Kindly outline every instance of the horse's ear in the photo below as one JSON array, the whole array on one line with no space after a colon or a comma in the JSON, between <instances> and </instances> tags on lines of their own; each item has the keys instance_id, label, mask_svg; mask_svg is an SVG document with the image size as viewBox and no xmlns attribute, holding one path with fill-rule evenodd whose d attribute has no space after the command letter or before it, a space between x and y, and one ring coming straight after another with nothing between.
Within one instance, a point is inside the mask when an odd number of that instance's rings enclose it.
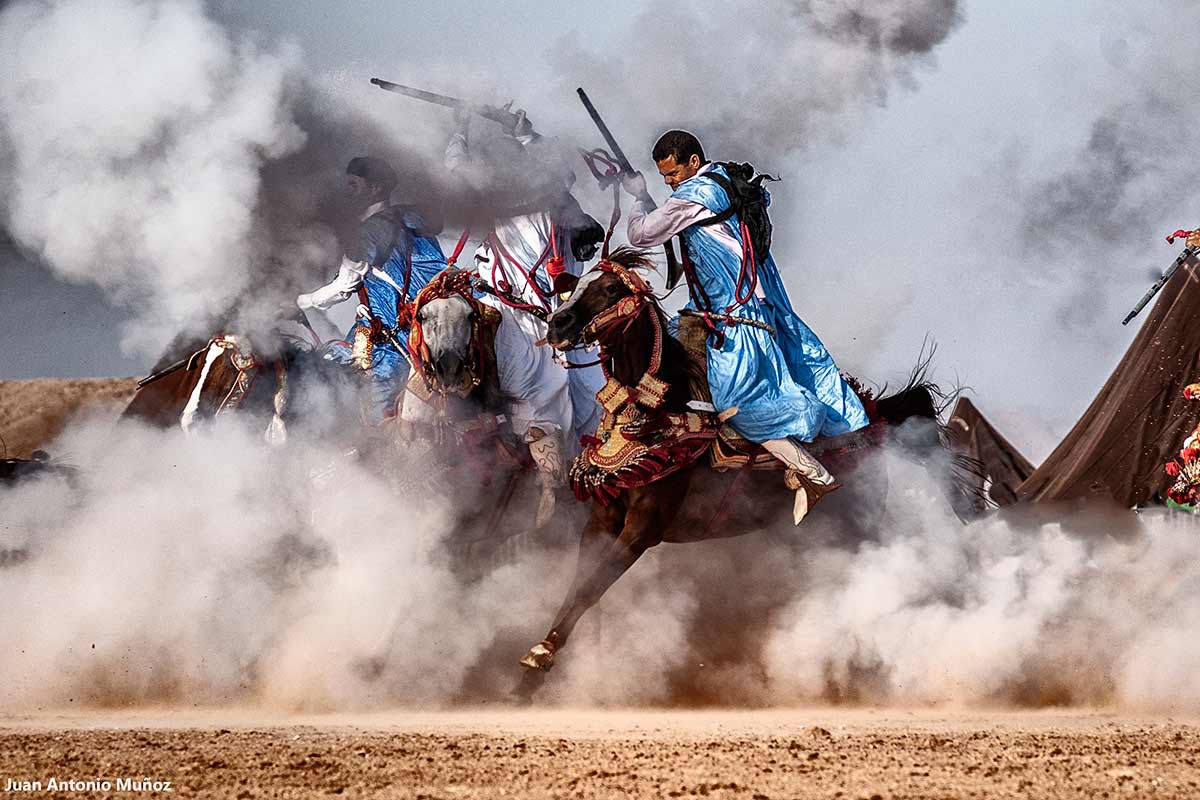
<instances>
[{"instance_id":1,"label":"horse's ear","mask_svg":"<svg viewBox=\"0 0 1200 800\"><path fill-rule=\"evenodd\" d=\"M579 281L580 277L564 271L555 277L553 284L553 291L559 295L572 293L575 289Z\"/></svg>"}]
</instances>

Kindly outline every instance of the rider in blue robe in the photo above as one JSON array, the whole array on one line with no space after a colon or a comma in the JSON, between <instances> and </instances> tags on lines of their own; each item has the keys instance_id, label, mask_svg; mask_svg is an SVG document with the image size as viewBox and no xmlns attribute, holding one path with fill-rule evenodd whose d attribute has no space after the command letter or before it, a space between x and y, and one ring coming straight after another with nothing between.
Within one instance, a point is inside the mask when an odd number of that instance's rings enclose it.
<instances>
[{"instance_id":1,"label":"rider in blue robe","mask_svg":"<svg viewBox=\"0 0 1200 800\"><path fill-rule=\"evenodd\" d=\"M350 193L364 204L357 235L347 248L336 278L324 287L296 298L299 307L326 309L357 295L370 314L357 320L347 335L350 346L330 348L334 357L345 363L353 362L370 371L368 417L374 425L394 416L410 370L407 355L390 340L393 336L403 346L407 346L408 328L397 324L401 303L411 303L419 291L448 264L437 237L415 210L402 206L389 206L386 202L398 181L394 171L382 160L368 157L352 159L347 171ZM388 332L390 336L372 335L372 328Z\"/></svg>"},{"instance_id":2,"label":"rider in blue robe","mask_svg":"<svg viewBox=\"0 0 1200 800\"><path fill-rule=\"evenodd\" d=\"M838 486L831 475L800 445L821 436L835 436L863 428L869 423L862 404L815 333L801 320L792 307L778 269L769 252L758 266L755 289L743 273L743 230L737 213L715 224L705 224L730 208L731 198L712 173L730 180L726 167L706 161L700 143L690 132L670 131L656 143L653 156L673 194L663 207L649 212L645 181L640 175L626 179L624 187L639 199L630 220L628 237L632 245L645 247L661 244L680 234L688 261L689 310L713 313L710 319L717 331L708 338L708 377L715 410L733 413L728 423L743 437L763 445L799 478L795 510L797 523L819 497ZM729 317L768 325L774 332L745 322L730 322Z\"/></svg>"}]
</instances>

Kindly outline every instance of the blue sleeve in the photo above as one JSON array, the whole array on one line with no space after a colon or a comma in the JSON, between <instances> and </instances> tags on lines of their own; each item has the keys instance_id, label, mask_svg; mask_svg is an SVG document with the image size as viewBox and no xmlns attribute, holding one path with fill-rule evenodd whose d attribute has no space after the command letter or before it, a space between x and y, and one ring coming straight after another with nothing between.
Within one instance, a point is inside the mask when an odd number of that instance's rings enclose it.
<instances>
[{"instance_id":1,"label":"blue sleeve","mask_svg":"<svg viewBox=\"0 0 1200 800\"><path fill-rule=\"evenodd\" d=\"M380 266L387 260L391 253L393 242L397 243L394 227L386 221L373 218L363 223L360 227L358 239L352 246L352 252L348 252L346 256L355 261L365 261L373 266Z\"/></svg>"},{"instance_id":2,"label":"blue sleeve","mask_svg":"<svg viewBox=\"0 0 1200 800\"><path fill-rule=\"evenodd\" d=\"M702 205L709 209L714 215L720 213L729 207L729 201L724 190L714 181L703 176L698 176L684 182L673 192L672 197Z\"/></svg>"}]
</instances>

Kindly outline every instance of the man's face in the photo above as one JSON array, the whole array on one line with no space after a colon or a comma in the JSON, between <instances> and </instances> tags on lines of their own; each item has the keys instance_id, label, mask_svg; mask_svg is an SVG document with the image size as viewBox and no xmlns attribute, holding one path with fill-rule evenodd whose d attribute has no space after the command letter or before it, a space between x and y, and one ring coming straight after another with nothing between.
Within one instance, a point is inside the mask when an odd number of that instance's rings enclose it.
<instances>
[{"instance_id":1,"label":"man's face","mask_svg":"<svg viewBox=\"0 0 1200 800\"><path fill-rule=\"evenodd\" d=\"M359 175L346 175L346 187L347 195L354 200L364 202L368 204L374 201L375 186Z\"/></svg>"},{"instance_id":2,"label":"man's face","mask_svg":"<svg viewBox=\"0 0 1200 800\"><path fill-rule=\"evenodd\" d=\"M682 164L678 163L674 155L669 155L664 159L656 162L659 171L667 185L674 191L683 182L695 176L703 165L698 155L693 154Z\"/></svg>"}]
</instances>

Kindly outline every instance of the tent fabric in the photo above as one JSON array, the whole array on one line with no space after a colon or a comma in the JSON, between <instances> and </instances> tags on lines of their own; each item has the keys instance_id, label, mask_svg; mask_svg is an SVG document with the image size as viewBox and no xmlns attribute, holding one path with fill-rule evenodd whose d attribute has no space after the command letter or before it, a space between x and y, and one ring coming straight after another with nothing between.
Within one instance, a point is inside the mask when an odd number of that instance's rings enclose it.
<instances>
[{"instance_id":1,"label":"tent fabric","mask_svg":"<svg viewBox=\"0 0 1200 800\"><path fill-rule=\"evenodd\" d=\"M978 462L979 472L971 477L977 483L973 488L981 497L984 493L997 506L1008 506L1018 501L1017 489L1034 471L1034 467L979 411L969 398L960 397L945 428L952 450Z\"/></svg>"},{"instance_id":2,"label":"tent fabric","mask_svg":"<svg viewBox=\"0 0 1200 800\"><path fill-rule=\"evenodd\" d=\"M1164 494L1174 480L1165 473L1163 465L1177 453L1183 441L1200 420L1200 404L1184 399L1183 388L1200 378L1200 278L1195 262L1182 267L1164 287L1137 336L1102 389L1070 433L1018 489L1020 500L1039 503L1108 498L1125 507L1136 507Z\"/></svg>"}]
</instances>

